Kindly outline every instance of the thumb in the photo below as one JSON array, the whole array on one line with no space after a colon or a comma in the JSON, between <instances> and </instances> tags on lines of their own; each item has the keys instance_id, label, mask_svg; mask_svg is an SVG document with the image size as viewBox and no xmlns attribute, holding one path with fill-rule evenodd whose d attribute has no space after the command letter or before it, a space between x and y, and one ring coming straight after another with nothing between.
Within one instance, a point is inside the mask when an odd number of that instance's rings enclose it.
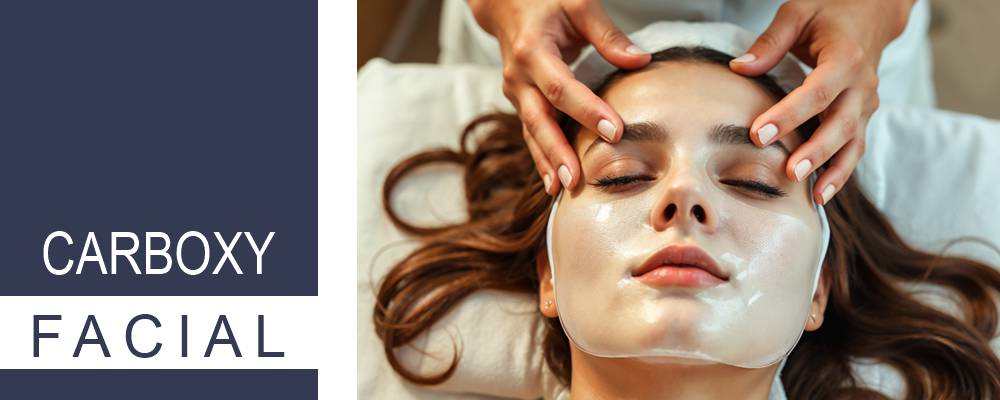
<instances>
[{"instance_id":1,"label":"thumb","mask_svg":"<svg viewBox=\"0 0 1000 400\"><path fill-rule=\"evenodd\" d=\"M597 52L610 63L620 68L629 69L641 68L650 62L651 57L648 52L634 45L630 39L612 21L599 1L582 1L569 8L563 9L576 31L593 45Z\"/></svg>"},{"instance_id":2,"label":"thumb","mask_svg":"<svg viewBox=\"0 0 1000 400\"><path fill-rule=\"evenodd\" d=\"M733 71L743 75L752 76L764 74L777 64L799 39L808 17L801 7L794 3L785 3L778 10L773 21L748 50L745 54L731 61L730 66Z\"/></svg>"}]
</instances>

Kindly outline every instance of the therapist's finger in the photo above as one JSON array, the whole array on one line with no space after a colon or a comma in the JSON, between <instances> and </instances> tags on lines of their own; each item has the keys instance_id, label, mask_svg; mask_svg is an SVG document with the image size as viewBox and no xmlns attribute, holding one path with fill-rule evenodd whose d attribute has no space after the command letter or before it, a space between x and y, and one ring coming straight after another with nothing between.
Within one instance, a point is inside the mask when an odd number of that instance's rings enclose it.
<instances>
[{"instance_id":1,"label":"therapist's finger","mask_svg":"<svg viewBox=\"0 0 1000 400\"><path fill-rule=\"evenodd\" d=\"M531 74L534 81L547 100L556 108L564 112L582 125L596 131L605 140L611 143L616 143L621 135L623 125L619 116L609 105L596 95L585 85L577 80L567 65L560 58L550 55L540 55L532 65Z\"/></svg>"},{"instance_id":2,"label":"therapist's finger","mask_svg":"<svg viewBox=\"0 0 1000 400\"><path fill-rule=\"evenodd\" d=\"M789 158L786 167L786 174L790 179L801 181L817 168L824 164L848 142L858 137L863 137L863 133L865 120L862 114L864 98L853 91L847 91L837 99L826 114L821 124L810 138L795 150Z\"/></svg>"},{"instance_id":3,"label":"therapist's finger","mask_svg":"<svg viewBox=\"0 0 1000 400\"><path fill-rule=\"evenodd\" d=\"M522 91L519 97L521 109L519 113L526 128L551 166L555 168L555 176L565 189L572 190L581 176L579 162L575 153L567 141L565 136L554 120L554 113L544 97L537 89L529 88Z\"/></svg>"},{"instance_id":4,"label":"therapist's finger","mask_svg":"<svg viewBox=\"0 0 1000 400\"><path fill-rule=\"evenodd\" d=\"M650 62L651 58L649 53L635 45L613 22L599 1L593 0L566 2L563 7L565 13L578 33L594 46L595 50L610 63L620 68L631 69L641 68Z\"/></svg>"},{"instance_id":5,"label":"therapist's finger","mask_svg":"<svg viewBox=\"0 0 1000 400\"><path fill-rule=\"evenodd\" d=\"M731 61L730 66L733 71L743 75L756 76L764 74L776 65L782 58L797 42L813 11L810 6L794 2L788 2L780 6L773 21L748 50L745 54Z\"/></svg>"},{"instance_id":6,"label":"therapist's finger","mask_svg":"<svg viewBox=\"0 0 1000 400\"><path fill-rule=\"evenodd\" d=\"M751 127L751 138L760 146L765 146L792 132L803 123L827 109L839 96L845 89L850 80L850 70L834 63L825 63L819 65L805 80L801 86L795 89L786 96L755 119Z\"/></svg>"},{"instance_id":7,"label":"therapist's finger","mask_svg":"<svg viewBox=\"0 0 1000 400\"><path fill-rule=\"evenodd\" d=\"M827 204L834 195L839 192L850 177L857 164L865 152L865 139L863 135L848 142L831 160L829 166L821 175L817 180L813 189L813 199L819 204L823 205Z\"/></svg>"},{"instance_id":8,"label":"therapist's finger","mask_svg":"<svg viewBox=\"0 0 1000 400\"><path fill-rule=\"evenodd\" d=\"M528 129L522 122L522 127L523 137L527 147L534 161L536 168L543 182L546 193L550 195L557 193L560 187L560 183L555 177L556 171L551 166L545 154L539 147L533 136Z\"/></svg>"}]
</instances>

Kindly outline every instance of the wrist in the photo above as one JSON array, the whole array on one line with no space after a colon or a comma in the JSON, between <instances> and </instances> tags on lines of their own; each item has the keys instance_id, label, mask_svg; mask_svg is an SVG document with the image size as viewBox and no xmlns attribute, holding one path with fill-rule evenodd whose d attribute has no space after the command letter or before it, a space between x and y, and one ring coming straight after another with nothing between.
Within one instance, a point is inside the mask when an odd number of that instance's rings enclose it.
<instances>
[{"instance_id":1,"label":"wrist","mask_svg":"<svg viewBox=\"0 0 1000 400\"><path fill-rule=\"evenodd\" d=\"M890 2L893 6L889 12L892 17L890 20L896 22L889 25L892 27L889 33L890 36L887 42L892 40L901 35L907 26L912 9L916 2L916 0L895 0Z\"/></svg>"},{"instance_id":2,"label":"wrist","mask_svg":"<svg viewBox=\"0 0 1000 400\"><path fill-rule=\"evenodd\" d=\"M467 0L467 3L474 18L479 26L492 35L496 37L492 15L492 8L494 8L492 2L488 0Z\"/></svg>"}]
</instances>

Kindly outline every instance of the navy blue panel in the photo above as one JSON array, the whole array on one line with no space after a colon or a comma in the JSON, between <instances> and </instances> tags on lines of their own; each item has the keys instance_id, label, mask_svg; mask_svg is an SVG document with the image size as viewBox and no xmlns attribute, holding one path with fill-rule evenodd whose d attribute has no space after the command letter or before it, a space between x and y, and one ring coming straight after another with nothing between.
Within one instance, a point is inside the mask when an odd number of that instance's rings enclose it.
<instances>
[{"instance_id":1,"label":"navy blue panel","mask_svg":"<svg viewBox=\"0 0 1000 400\"><path fill-rule=\"evenodd\" d=\"M82 399L127 400L141 399L150 400L202 400L234 399L247 400L300 399L318 399L318 370L0 370L0 398L48 400Z\"/></svg>"},{"instance_id":2,"label":"navy blue panel","mask_svg":"<svg viewBox=\"0 0 1000 400\"><path fill-rule=\"evenodd\" d=\"M317 0L181 0L145 1L123 0L0 1L0 295L317 295ZM69 258L77 259L87 232L96 232L107 259L111 231L167 232L175 242L184 231L202 231L219 252L212 231L231 239L236 232L249 231L259 243L272 231L276 233L265 255L263 276L254 274L254 256L242 237L237 255L245 274L237 277L228 265L221 275L186 276L174 265L170 274L137 277L126 264L116 276L100 276L95 264L82 275L53 276L42 265L42 246L47 234L58 229L69 232L75 241L72 248L59 240L52 253L59 267ZM189 241L190 263L200 264L200 251ZM220 253L215 253L208 269L213 269Z\"/></svg>"}]
</instances>

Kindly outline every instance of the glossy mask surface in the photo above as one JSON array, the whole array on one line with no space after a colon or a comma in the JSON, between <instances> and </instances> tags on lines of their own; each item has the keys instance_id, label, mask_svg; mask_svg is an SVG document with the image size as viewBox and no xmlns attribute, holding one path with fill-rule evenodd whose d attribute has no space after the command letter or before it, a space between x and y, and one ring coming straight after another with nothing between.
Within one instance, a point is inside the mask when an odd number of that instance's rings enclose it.
<instances>
[{"instance_id":1,"label":"glossy mask surface","mask_svg":"<svg viewBox=\"0 0 1000 400\"><path fill-rule=\"evenodd\" d=\"M566 334L579 349L596 356L649 358L669 362L715 362L753 368L779 362L794 347L806 324L828 236L824 214L810 199L809 182L793 182L783 175L787 152L774 145L762 150L734 138L738 129L719 127L744 127L775 101L754 83L715 65L669 62L625 77L603 96L631 127L626 139L617 145L593 144L594 133L582 130L575 145L584 171L580 188L561 194L549 220L548 250L558 313ZM802 140L790 137L781 144L793 150Z\"/></svg>"}]
</instances>

